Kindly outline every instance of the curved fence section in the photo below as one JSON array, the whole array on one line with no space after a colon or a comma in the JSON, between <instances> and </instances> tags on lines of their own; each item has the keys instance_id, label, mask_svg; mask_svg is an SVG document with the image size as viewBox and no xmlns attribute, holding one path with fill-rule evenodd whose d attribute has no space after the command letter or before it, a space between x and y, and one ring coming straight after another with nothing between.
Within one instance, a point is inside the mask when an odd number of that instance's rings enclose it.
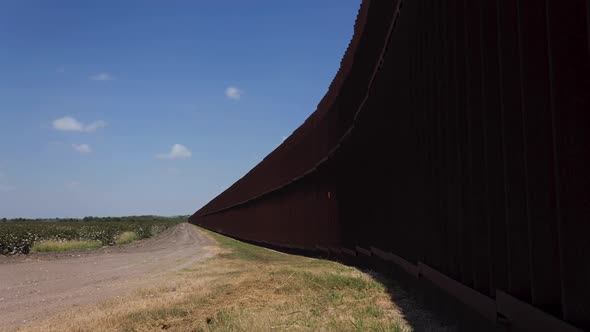
<instances>
[{"instance_id":1,"label":"curved fence section","mask_svg":"<svg viewBox=\"0 0 590 332\"><path fill-rule=\"evenodd\" d=\"M590 2L582 0L474 0L429 1L425 0L365 1L360 8L353 38L343 58L340 69L316 111L287 140L247 174L191 217L191 223L241 239L281 247L387 262L443 288L491 320L508 321L516 328L564 331L590 328L590 122Z\"/></svg>"}]
</instances>

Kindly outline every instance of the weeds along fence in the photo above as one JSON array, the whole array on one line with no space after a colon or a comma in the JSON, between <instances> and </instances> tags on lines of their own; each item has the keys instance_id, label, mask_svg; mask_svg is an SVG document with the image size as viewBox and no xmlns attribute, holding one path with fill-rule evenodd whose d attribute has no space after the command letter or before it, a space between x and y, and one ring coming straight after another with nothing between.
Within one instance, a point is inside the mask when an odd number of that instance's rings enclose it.
<instances>
[{"instance_id":1,"label":"weeds along fence","mask_svg":"<svg viewBox=\"0 0 590 332\"><path fill-rule=\"evenodd\" d=\"M442 1L408 0L389 1L362 1L352 39L331 86L315 112L288 139L247 174L191 217L191 223L237 238L280 247L323 252L366 260L379 259L402 268L406 272L434 283L493 321L508 321L514 328L564 331L590 328L590 121L590 1L578 0L454 0Z\"/></svg>"}]
</instances>

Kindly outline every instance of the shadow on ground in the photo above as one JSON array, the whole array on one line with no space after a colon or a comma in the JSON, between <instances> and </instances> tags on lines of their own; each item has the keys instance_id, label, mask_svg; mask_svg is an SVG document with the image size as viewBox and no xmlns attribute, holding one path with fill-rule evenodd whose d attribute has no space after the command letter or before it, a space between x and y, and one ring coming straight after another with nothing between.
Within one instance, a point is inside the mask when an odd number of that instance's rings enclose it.
<instances>
[{"instance_id":1,"label":"shadow on ground","mask_svg":"<svg viewBox=\"0 0 590 332\"><path fill-rule=\"evenodd\" d=\"M418 279L395 266L379 260L344 260L340 257L311 254L307 252L288 250L273 248L284 252L335 261L353 267L358 268L370 274L385 287L393 303L398 306L406 320L415 332L509 332L508 326L492 322L439 288L425 280Z\"/></svg>"},{"instance_id":2,"label":"shadow on ground","mask_svg":"<svg viewBox=\"0 0 590 332\"><path fill-rule=\"evenodd\" d=\"M415 332L430 331L463 331L502 332L507 331L506 327L492 322L427 281L419 280L403 271L399 270L394 266L377 269L373 276L385 286L391 299L401 310L404 316ZM374 267L364 266L364 270L374 271Z\"/></svg>"}]
</instances>

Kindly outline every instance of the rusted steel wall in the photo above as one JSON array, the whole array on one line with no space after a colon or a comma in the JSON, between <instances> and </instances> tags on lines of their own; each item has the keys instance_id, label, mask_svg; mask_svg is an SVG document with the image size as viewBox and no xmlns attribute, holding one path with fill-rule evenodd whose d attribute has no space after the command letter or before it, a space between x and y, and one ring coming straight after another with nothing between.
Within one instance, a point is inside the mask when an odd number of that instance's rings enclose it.
<instances>
[{"instance_id":1,"label":"rusted steel wall","mask_svg":"<svg viewBox=\"0 0 590 332\"><path fill-rule=\"evenodd\" d=\"M417 0L383 1L363 1L355 27L355 33L329 91L305 124L250 172L190 218L193 223L238 238L281 247L315 250L353 256L360 260L382 259L440 286L493 321L502 316L517 328L538 328L545 330L590 329L590 0L459 0L437 1Z\"/></svg>"}]
</instances>

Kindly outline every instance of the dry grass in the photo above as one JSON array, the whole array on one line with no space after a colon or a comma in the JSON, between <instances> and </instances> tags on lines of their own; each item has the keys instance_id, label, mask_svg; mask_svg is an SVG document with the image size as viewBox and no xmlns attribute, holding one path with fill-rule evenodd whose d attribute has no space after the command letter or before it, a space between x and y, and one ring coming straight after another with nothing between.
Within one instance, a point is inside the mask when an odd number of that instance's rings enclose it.
<instances>
[{"instance_id":1,"label":"dry grass","mask_svg":"<svg viewBox=\"0 0 590 332\"><path fill-rule=\"evenodd\" d=\"M219 244L217 256L192 268L183 270L174 275L162 278L157 287L141 290L102 304L64 313L35 326L23 328L22 331L149 331L159 330L182 331L271 331L278 330L301 331L410 331L408 324L391 301L384 287L370 275L334 262L289 255L242 243L213 233L209 233Z\"/></svg>"},{"instance_id":2,"label":"dry grass","mask_svg":"<svg viewBox=\"0 0 590 332\"><path fill-rule=\"evenodd\" d=\"M116 240L116 243L120 245L130 243L138 239L138 237L136 233L131 231L127 231L129 232L125 232L119 235Z\"/></svg>"},{"instance_id":3,"label":"dry grass","mask_svg":"<svg viewBox=\"0 0 590 332\"><path fill-rule=\"evenodd\" d=\"M45 241L36 243L31 247L32 252L60 252L73 250L92 249L100 248L102 245L100 241L77 241L74 240L70 241Z\"/></svg>"}]
</instances>

